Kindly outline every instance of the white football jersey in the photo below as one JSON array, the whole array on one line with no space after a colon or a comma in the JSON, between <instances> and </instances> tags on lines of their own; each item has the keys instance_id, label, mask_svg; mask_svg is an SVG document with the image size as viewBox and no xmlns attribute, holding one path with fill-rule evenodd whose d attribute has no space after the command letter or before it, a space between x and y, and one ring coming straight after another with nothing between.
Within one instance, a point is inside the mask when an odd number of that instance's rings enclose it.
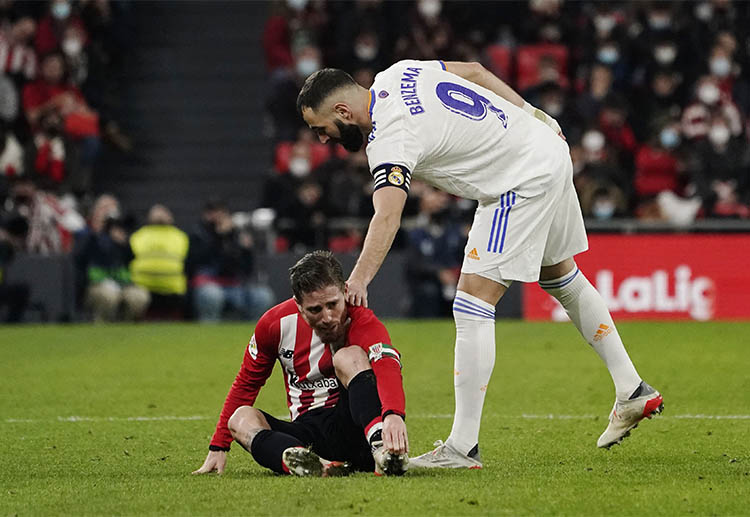
<instances>
[{"instance_id":1,"label":"white football jersey","mask_svg":"<svg viewBox=\"0 0 750 517\"><path fill-rule=\"evenodd\" d=\"M569 155L568 146L552 129L523 110L489 90L446 71L443 62L404 60L377 74L371 90L370 111L373 127L366 150L376 189L388 185L396 186L408 191L412 176L450 194L479 201L494 201L511 190L520 196L529 197L539 194L549 185L562 178Z\"/></svg>"}]
</instances>

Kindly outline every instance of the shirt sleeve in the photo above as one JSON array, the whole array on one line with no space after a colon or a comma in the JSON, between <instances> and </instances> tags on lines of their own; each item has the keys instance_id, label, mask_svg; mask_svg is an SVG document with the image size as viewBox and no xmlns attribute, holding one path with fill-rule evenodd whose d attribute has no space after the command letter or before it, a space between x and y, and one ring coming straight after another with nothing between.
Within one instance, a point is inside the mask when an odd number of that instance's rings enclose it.
<instances>
[{"instance_id":1,"label":"shirt sleeve","mask_svg":"<svg viewBox=\"0 0 750 517\"><path fill-rule=\"evenodd\" d=\"M397 63L407 67L414 67L427 68L440 69L444 71L446 70L446 66L444 60L428 60L424 61L420 60L403 60Z\"/></svg>"},{"instance_id":2,"label":"shirt sleeve","mask_svg":"<svg viewBox=\"0 0 750 517\"><path fill-rule=\"evenodd\" d=\"M372 140L368 143L367 150L368 161L374 180L374 190L389 186L399 188L408 193L411 180L412 172L422 157L422 145L413 133L413 128L406 119L409 115L405 115L401 110L401 106L394 106L393 102L402 102L396 99L385 99L388 105L381 108L376 105L376 112Z\"/></svg>"},{"instance_id":3,"label":"shirt sleeve","mask_svg":"<svg viewBox=\"0 0 750 517\"><path fill-rule=\"evenodd\" d=\"M211 447L223 450L228 450L233 439L228 428L228 420L237 408L244 405L253 405L260 390L272 372L276 357L276 352L278 345L278 336L268 321L261 318L245 351L242 365L228 393L213 436L210 443ZM275 320L276 326L279 320Z\"/></svg>"},{"instance_id":4,"label":"shirt sleeve","mask_svg":"<svg viewBox=\"0 0 750 517\"><path fill-rule=\"evenodd\" d=\"M350 311L352 322L349 330L348 341L349 346L359 346L367 353L375 376L382 409L382 416L393 412L405 418L405 398L401 370L400 354L392 345L389 335L385 327L374 314L371 310L361 307L352 307Z\"/></svg>"}]
</instances>

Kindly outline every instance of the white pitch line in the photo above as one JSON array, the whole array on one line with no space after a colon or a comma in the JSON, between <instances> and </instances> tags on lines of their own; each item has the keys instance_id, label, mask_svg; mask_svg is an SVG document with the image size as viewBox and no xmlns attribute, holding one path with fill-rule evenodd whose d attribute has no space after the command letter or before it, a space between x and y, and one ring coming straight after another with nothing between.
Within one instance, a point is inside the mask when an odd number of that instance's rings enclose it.
<instances>
[{"instance_id":1,"label":"white pitch line","mask_svg":"<svg viewBox=\"0 0 750 517\"><path fill-rule=\"evenodd\" d=\"M167 415L161 416L102 417L96 416L60 416L55 419L31 419L11 418L5 419L3 423L33 423L54 421L75 423L80 422L147 422L170 421L195 421L214 420L215 417L198 415L186 416L177 416ZM596 418L596 415L535 414L523 414L521 415L501 415L500 418L513 419L565 420L590 420ZM684 414L682 415L667 415L658 417L662 419L715 420L750 420L750 415L718 415L696 414ZM453 414L417 414L408 416L412 419L453 419ZM275 417L281 419L287 419L287 414Z\"/></svg>"}]
</instances>

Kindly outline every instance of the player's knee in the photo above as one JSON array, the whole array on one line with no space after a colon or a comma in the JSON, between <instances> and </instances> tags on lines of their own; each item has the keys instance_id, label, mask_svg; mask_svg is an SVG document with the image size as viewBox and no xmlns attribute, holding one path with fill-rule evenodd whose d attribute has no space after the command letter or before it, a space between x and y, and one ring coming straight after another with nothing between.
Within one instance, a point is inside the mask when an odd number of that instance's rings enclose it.
<instances>
[{"instance_id":1,"label":"player's knee","mask_svg":"<svg viewBox=\"0 0 750 517\"><path fill-rule=\"evenodd\" d=\"M562 277L566 275L576 268L576 264L574 258L568 258L556 264L548 266L542 266L540 269L540 282L551 281Z\"/></svg>"},{"instance_id":2,"label":"player's knee","mask_svg":"<svg viewBox=\"0 0 750 517\"><path fill-rule=\"evenodd\" d=\"M267 427L267 423L264 427L265 419L261 412L252 406L239 406L228 420L228 428L232 435L234 436L239 433L245 428L262 428Z\"/></svg>"},{"instance_id":3,"label":"player's knee","mask_svg":"<svg viewBox=\"0 0 750 517\"><path fill-rule=\"evenodd\" d=\"M357 346L348 346L338 350L333 358L333 362L337 377L347 386L350 380L354 378L358 373L371 368L369 360L367 355L363 349Z\"/></svg>"}]
</instances>

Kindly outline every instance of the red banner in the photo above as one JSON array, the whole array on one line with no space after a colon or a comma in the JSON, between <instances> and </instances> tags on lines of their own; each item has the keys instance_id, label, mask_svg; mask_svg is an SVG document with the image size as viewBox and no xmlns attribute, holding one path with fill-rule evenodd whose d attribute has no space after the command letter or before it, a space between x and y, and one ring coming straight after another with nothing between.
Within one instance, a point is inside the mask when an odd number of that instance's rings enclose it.
<instances>
[{"instance_id":1,"label":"red banner","mask_svg":"<svg viewBox=\"0 0 750 517\"><path fill-rule=\"evenodd\" d=\"M649 235L589 235L589 251L575 257L580 269L603 296L615 320L639 319L687 320L750 319L750 234L689 234L675 235L653 234ZM567 318L562 307L536 284L525 284L523 294L523 312L526 320L563 320Z\"/></svg>"}]
</instances>

